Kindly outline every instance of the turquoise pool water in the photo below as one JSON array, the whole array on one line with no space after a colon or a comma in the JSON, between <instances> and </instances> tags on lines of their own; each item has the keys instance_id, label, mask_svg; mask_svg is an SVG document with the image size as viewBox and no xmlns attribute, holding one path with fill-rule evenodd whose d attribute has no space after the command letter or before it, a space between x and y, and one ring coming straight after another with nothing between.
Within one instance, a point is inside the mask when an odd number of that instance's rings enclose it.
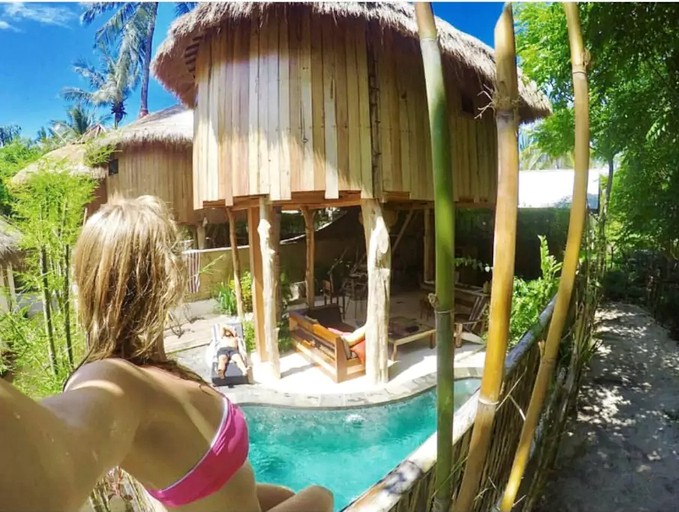
<instances>
[{"instance_id":1,"label":"turquoise pool water","mask_svg":"<svg viewBox=\"0 0 679 512\"><path fill-rule=\"evenodd\" d=\"M255 470L258 481L285 485L296 491L313 484L322 485L332 490L335 496L335 509L340 510L381 478L430 436L436 430L436 411L435 390L430 391L400 402L376 406L338 410L298 409L251 405L242 407L247 418L250 435L250 460ZM479 379L455 380L455 408L459 407L479 387Z\"/></svg>"}]
</instances>

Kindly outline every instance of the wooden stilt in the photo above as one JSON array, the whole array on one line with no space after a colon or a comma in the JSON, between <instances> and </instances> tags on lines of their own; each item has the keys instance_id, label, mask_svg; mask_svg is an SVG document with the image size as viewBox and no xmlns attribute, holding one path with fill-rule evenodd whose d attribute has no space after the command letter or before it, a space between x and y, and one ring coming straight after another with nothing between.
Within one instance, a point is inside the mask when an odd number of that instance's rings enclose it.
<instances>
[{"instance_id":1,"label":"wooden stilt","mask_svg":"<svg viewBox=\"0 0 679 512\"><path fill-rule=\"evenodd\" d=\"M201 250L206 248L206 226L202 223L196 226L197 237L197 241L198 249L202 249Z\"/></svg>"},{"instance_id":2,"label":"wooden stilt","mask_svg":"<svg viewBox=\"0 0 679 512\"><path fill-rule=\"evenodd\" d=\"M415 211L413 206L411 207L395 241L392 247L392 254L395 253L404 235L407 228L411 221Z\"/></svg>"},{"instance_id":3,"label":"wooden stilt","mask_svg":"<svg viewBox=\"0 0 679 512\"><path fill-rule=\"evenodd\" d=\"M283 315L281 276L282 272L280 262L280 227L282 212L281 207L273 207L271 218L271 246L274 258L274 269L273 273L274 283L275 313L277 326Z\"/></svg>"},{"instance_id":4,"label":"wooden stilt","mask_svg":"<svg viewBox=\"0 0 679 512\"><path fill-rule=\"evenodd\" d=\"M259 235L262 266L263 309L262 316L264 342L268 356L267 362L269 377L280 380L280 367L277 341L277 332L275 290L275 253L273 245L272 228L272 213L271 206L267 199L260 198L259 205L260 218L257 230Z\"/></svg>"},{"instance_id":5,"label":"wooden stilt","mask_svg":"<svg viewBox=\"0 0 679 512\"><path fill-rule=\"evenodd\" d=\"M367 306L369 313L366 322L366 373L372 384L384 383L388 382L388 330L390 295L391 252L389 230L383 216L382 207L377 199L363 200L361 204L366 243L368 274L368 302Z\"/></svg>"},{"instance_id":6,"label":"wooden stilt","mask_svg":"<svg viewBox=\"0 0 679 512\"><path fill-rule=\"evenodd\" d=\"M426 208L424 211L424 265L423 278L425 282L434 282L434 247L432 223L432 212L431 208Z\"/></svg>"},{"instance_id":7,"label":"wooden stilt","mask_svg":"<svg viewBox=\"0 0 679 512\"><path fill-rule=\"evenodd\" d=\"M314 275L315 265L315 238L314 219L315 211L303 207L302 212L305 223L306 247L306 269L305 274L306 288L307 306L311 309L315 306L315 279Z\"/></svg>"},{"instance_id":8,"label":"wooden stilt","mask_svg":"<svg viewBox=\"0 0 679 512\"><path fill-rule=\"evenodd\" d=\"M237 308L237 313L240 321L242 322L244 318L244 310L242 289L240 280L241 276L240 269L240 261L236 233L236 227L235 218L231 209L229 207L226 211L228 218L233 271L234 287L234 293L236 298Z\"/></svg>"},{"instance_id":9,"label":"wooden stilt","mask_svg":"<svg viewBox=\"0 0 679 512\"><path fill-rule=\"evenodd\" d=\"M268 361L268 354L265 342L264 328L262 266L262 261L259 234L257 230L259 222L259 212L258 208L248 208L248 226L249 246L250 270L252 277L252 297L256 351L261 362Z\"/></svg>"}]
</instances>

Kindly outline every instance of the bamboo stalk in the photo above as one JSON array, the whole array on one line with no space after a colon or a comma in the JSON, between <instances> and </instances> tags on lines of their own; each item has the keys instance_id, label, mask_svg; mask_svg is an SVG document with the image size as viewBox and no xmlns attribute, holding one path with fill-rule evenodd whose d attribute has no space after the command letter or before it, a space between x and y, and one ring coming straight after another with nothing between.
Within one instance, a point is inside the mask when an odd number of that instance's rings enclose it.
<instances>
[{"instance_id":1,"label":"bamboo stalk","mask_svg":"<svg viewBox=\"0 0 679 512\"><path fill-rule=\"evenodd\" d=\"M518 85L512 7L507 3L495 27L496 67L496 86L495 109L498 139L498 186L494 238L494 267L490 303L490 314L487 349L476 418L471 440L470 449L459 494L456 501L456 509L463 511L472 510L490 445L492 429L501 390L508 339L514 271L518 198L518 176L519 164L518 141Z\"/></svg>"},{"instance_id":2,"label":"bamboo stalk","mask_svg":"<svg viewBox=\"0 0 679 512\"><path fill-rule=\"evenodd\" d=\"M589 160L589 132L588 87L586 73L587 60L580 25L577 3L563 3L568 29L572 66L574 93L575 121L575 177L566 248L554 314L549 329L543 357L540 365L508 482L501 504L501 511L506 512L512 509L527 463L531 444L554 369L562 334L570 304L578 262L585 219Z\"/></svg>"},{"instance_id":3,"label":"bamboo stalk","mask_svg":"<svg viewBox=\"0 0 679 512\"><path fill-rule=\"evenodd\" d=\"M227 207L226 211L228 219L229 225L230 242L231 248L234 285L234 292L236 299L238 319L242 322L244 319L244 311L242 287L240 280L240 261L237 242L235 217L231 209Z\"/></svg>"},{"instance_id":4,"label":"bamboo stalk","mask_svg":"<svg viewBox=\"0 0 679 512\"><path fill-rule=\"evenodd\" d=\"M424 69L429 119L434 189L435 227L435 295L437 358L437 455L434 510L441 512L449 510L452 497L451 472L452 468L453 398L453 367L454 351L452 329L454 281L453 274L454 242L454 230L453 173L449 140L448 111L440 51L433 13L430 3L415 3L415 9Z\"/></svg>"}]
</instances>

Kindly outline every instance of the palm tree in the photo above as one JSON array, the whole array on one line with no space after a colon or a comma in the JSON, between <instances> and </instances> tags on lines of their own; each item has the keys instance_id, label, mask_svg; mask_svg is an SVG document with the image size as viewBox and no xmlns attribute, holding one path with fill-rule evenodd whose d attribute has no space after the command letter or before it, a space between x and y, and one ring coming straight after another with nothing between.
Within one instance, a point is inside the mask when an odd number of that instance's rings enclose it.
<instances>
[{"instance_id":1,"label":"palm tree","mask_svg":"<svg viewBox=\"0 0 679 512\"><path fill-rule=\"evenodd\" d=\"M6 125L4 126L0 126L0 147L6 146L15 140L19 138L21 132L21 128L17 125Z\"/></svg>"},{"instance_id":2,"label":"palm tree","mask_svg":"<svg viewBox=\"0 0 679 512\"><path fill-rule=\"evenodd\" d=\"M71 101L87 106L108 106L113 117L115 129L126 114L125 103L139 81L139 70L138 66L131 65L128 54L122 51L115 58L111 53L108 47L104 44L98 44L97 48L101 54L100 65L99 69L83 60L79 60L74 63L74 71L88 82L90 91L74 87L67 87L62 90L62 95L66 100Z\"/></svg>"},{"instance_id":3,"label":"palm tree","mask_svg":"<svg viewBox=\"0 0 679 512\"><path fill-rule=\"evenodd\" d=\"M141 67L141 100L139 118L148 114L148 92L153 41L157 16L158 2L94 2L86 5L85 10L81 16L82 23L89 26L96 17L113 11L112 15L97 31L95 37L96 43L110 46L117 45L119 50L131 67ZM175 9L176 15L182 15L194 8L197 2L175 2Z\"/></svg>"},{"instance_id":4,"label":"palm tree","mask_svg":"<svg viewBox=\"0 0 679 512\"><path fill-rule=\"evenodd\" d=\"M91 134L98 133L105 130L104 124L109 116L101 117L81 103L77 103L66 110L66 120L55 120L51 121L49 131L53 137L63 143L81 140L85 138ZM39 131L39 136L42 135Z\"/></svg>"}]
</instances>

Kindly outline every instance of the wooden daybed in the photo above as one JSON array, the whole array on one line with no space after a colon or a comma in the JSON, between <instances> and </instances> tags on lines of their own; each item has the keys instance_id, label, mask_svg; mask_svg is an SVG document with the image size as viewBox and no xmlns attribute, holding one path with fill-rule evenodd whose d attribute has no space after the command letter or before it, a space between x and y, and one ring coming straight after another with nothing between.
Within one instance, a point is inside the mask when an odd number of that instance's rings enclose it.
<instances>
[{"instance_id":1,"label":"wooden daybed","mask_svg":"<svg viewBox=\"0 0 679 512\"><path fill-rule=\"evenodd\" d=\"M353 327L342 322L340 309L338 303L303 311L289 312L289 329L295 348L328 375L337 383L360 376L365 374L365 366L356 352L352 350L339 333L348 333L355 331Z\"/></svg>"}]
</instances>

